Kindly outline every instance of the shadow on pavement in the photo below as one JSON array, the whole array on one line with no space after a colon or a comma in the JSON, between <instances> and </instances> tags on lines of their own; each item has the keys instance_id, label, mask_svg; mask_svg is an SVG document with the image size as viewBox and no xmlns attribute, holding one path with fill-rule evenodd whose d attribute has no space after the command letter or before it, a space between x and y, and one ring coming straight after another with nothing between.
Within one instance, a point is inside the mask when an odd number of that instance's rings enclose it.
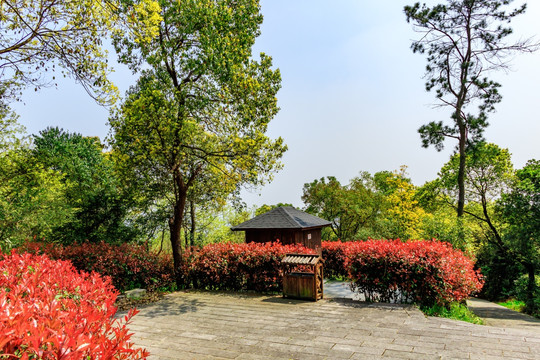
<instances>
[{"instance_id":1,"label":"shadow on pavement","mask_svg":"<svg viewBox=\"0 0 540 360\"><path fill-rule=\"evenodd\" d=\"M189 313L197 312L201 308L206 306L206 303L195 299L185 299L178 297L166 296L161 300L153 305L148 307L141 310L141 315L149 317L171 316L184 314Z\"/></svg>"},{"instance_id":2,"label":"shadow on pavement","mask_svg":"<svg viewBox=\"0 0 540 360\"><path fill-rule=\"evenodd\" d=\"M508 309L508 311L500 310L494 310L493 308L489 307L476 306L472 309L474 313L481 317L486 317L495 319L508 320L517 320L526 322L530 322L532 324L536 324L540 327L540 320L534 318L530 316Z\"/></svg>"},{"instance_id":3,"label":"shadow on pavement","mask_svg":"<svg viewBox=\"0 0 540 360\"><path fill-rule=\"evenodd\" d=\"M306 300L290 298L286 298L281 296L280 297L276 296L277 297L269 297L265 299L262 300L262 302L271 303L282 304L297 305L309 303L315 303L315 301L311 300Z\"/></svg>"}]
</instances>

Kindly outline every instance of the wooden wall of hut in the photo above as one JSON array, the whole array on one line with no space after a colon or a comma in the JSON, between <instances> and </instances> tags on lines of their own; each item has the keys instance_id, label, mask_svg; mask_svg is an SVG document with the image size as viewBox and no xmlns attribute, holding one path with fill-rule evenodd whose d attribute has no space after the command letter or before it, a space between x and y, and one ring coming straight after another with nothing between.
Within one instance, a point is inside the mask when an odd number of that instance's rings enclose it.
<instances>
[{"instance_id":1,"label":"wooden wall of hut","mask_svg":"<svg viewBox=\"0 0 540 360\"><path fill-rule=\"evenodd\" d=\"M301 244L306 247L315 250L320 255L322 254L321 243L321 228L317 228L315 229L300 229L296 230L280 229L250 230L246 230L245 237L246 235L246 243L255 242L259 243L272 242L278 240L283 244Z\"/></svg>"}]
</instances>

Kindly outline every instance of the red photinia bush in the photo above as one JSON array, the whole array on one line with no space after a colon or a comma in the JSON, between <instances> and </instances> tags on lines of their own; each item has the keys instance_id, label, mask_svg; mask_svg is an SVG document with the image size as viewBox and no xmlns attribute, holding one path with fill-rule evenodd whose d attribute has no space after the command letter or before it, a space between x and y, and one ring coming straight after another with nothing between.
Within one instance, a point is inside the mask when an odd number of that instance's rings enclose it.
<instances>
[{"instance_id":1,"label":"red photinia bush","mask_svg":"<svg viewBox=\"0 0 540 360\"><path fill-rule=\"evenodd\" d=\"M281 259L288 253L308 253L313 252L299 245L284 245L277 243L260 243L238 244L228 243L207 245L199 250L186 255L185 277L194 287L218 290L252 290L266 292L282 290L282 276Z\"/></svg>"},{"instance_id":2,"label":"red photinia bush","mask_svg":"<svg viewBox=\"0 0 540 360\"><path fill-rule=\"evenodd\" d=\"M10 255L0 255L0 358L5 359L124 359L137 359L146 358L149 354L145 349L134 349L129 341L131 336L126 325L137 311L133 310L122 320L114 319L116 311L114 303L118 294L108 279L96 273L89 274L77 271L69 262L51 260L46 255L20 254L14 252Z\"/></svg>"},{"instance_id":3,"label":"red photinia bush","mask_svg":"<svg viewBox=\"0 0 540 360\"><path fill-rule=\"evenodd\" d=\"M353 289L365 295L368 300L395 302L415 302L422 305L430 305L435 303L443 305L453 301L460 301L468 297L472 292L479 291L482 286L482 280L479 272L474 270L474 261L465 255L459 250L453 249L450 244L436 241L371 240L358 242L337 242L333 244L323 243L323 250L338 252L337 260L343 260L342 253L347 254L344 264L352 281Z\"/></svg>"},{"instance_id":4,"label":"red photinia bush","mask_svg":"<svg viewBox=\"0 0 540 360\"><path fill-rule=\"evenodd\" d=\"M346 250L347 248L346 243L339 241L322 241L322 256L324 260L324 273L326 277L340 277L345 278L349 276L349 274L346 266L347 256Z\"/></svg>"},{"instance_id":5,"label":"red photinia bush","mask_svg":"<svg viewBox=\"0 0 540 360\"><path fill-rule=\"evenodd\" d=\"M79 270L90 272L94 271L100 274L111 277L114 286L119 290L123 291L139 287L143 287L149 290L169 287L174 283L173 264L171 256L150 251L143 245L128 243L114 245L102 242L98 243L87 243L66 245L48 244L33 242L27 244L22 248L26 251L36 253L44 253L54 259L69 260Z\"/></svg>"}]
</instances>

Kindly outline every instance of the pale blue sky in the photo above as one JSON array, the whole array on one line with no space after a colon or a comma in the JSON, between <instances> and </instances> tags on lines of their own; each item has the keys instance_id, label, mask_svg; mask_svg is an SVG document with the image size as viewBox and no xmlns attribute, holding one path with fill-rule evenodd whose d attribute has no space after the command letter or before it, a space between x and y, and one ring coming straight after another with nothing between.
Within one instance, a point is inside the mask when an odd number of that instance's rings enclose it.
<instances>
[{"instance_id":1,"label":"pale blue sky","mask_svg":"<svg viewBox=\"0 0 540 360\"><path fill-rule=\"evenodd\" d=\"M304 184L324 176L335 176L344 183L362 171L396 170L402 165L407 165L410 176L417 185L433 180L453 149L454 143L449 141L445 151L438 153L433 149L421 149L417 127L432 120L448 119L448 110L433 109L434 95L424 91L425 58L410 51L410 41L418 36L406 22L402 7L414 1L374 1L352 0L319 1L309 0L262 0L262 10L265 20L253 53L264 52L272 56L282 75L282 90L277 94L281 110L269 127L269 136L282 136L290 148L283 158L284 169L276 174L273 182L257 191L243 191L243 197L248 205L283 202L303 205L300 198ZM497 105L497 112L490 116L490 126L485 134L488 141L510 149L516 167L522 167L529 158L540 159L540 52L532 55L519 55L513 62L513 71L493 76L502 84L503 103ZM36 133L47 126L58 126L87 135L103 138L108 134L107 122L108 110L95 104L79 86L67 80L60 83L58 89L44 89L39 92L27 91L24 95L24 103L15 107L29 133ZM540 35L540 1L529 1L528 13L514 21L514 33L525 36ZM121 65L115 65L116 71L112 78L123 93L137 79Z\"/></svg>"}]
</instances>

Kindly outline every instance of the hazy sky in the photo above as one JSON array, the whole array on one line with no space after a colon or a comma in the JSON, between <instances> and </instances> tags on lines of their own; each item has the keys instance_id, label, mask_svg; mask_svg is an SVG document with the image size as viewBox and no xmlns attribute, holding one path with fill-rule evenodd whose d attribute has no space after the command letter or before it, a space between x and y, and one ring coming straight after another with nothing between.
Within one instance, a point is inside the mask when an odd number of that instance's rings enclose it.
<instances>
[{"instance_id":1,"label":"hazy sky","mask_svg":"<svg viewBox=\"0 0 540 360\"><path fill-rule=\"evenodd\" d=\"M325 176L336 176L343 184L362 171L396 170L402 165L407 165L409 174L415 184L420 185L434 178L453 150L455 143L448 141L446 150L439 153L434 149L422 149L417 128L432 120L446 120L450 116L448 110L434 109L434 94L425 92L423 75L426 63L425 57L409 51L411 40L419 37L406 21L402 8L413 1L383 1L345 0L325 1L303 0L262 0L263 19L262 34L255 45L254 54L264 52L273 58L282 75L282 88L278 94L280 112L269 126L269 136L282 136L289 148L283 159L284 169L276 174L273 182L255 192L243 191L243 198L247 205L284 202L302 206L301 197L303 184ZM498 73L491 77L502 83L503 100L489 119L490 125L485 134L487 140L509 149L515 166L521 168L529 158L540 159L540 53L518 55L512 62L514 68L508 73ZM16 104L15 109L21 116L20 121L30 133L36 133L48 126L58 126L70 131L103 138L108 134L107 122L108 110L95 104L80 86L67 80L59 84L59 89L45 89L38 92L26 91L23 104ZM540 36L540 1L530 1L527 13L513 22L514 32L521 37ZM122 93L137 79L122 65L115 65L116 73L112 76Z\"/></svg>"}]
</instances>

